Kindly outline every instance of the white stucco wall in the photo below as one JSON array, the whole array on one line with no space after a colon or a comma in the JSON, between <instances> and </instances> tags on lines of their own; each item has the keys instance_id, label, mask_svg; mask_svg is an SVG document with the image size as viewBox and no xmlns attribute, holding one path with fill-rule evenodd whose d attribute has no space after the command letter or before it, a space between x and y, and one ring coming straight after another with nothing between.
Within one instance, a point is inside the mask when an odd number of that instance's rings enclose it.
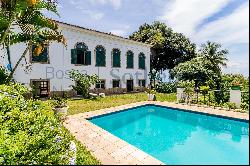
<instances>
[{"instance_id":1,"label":"white stucco wall","mask_svg":"<svg viewBox=\"0 0 250 166\"><path fill-rule=\"evenodd\" d=\"M49 54L50 64L46 64L32 63L32 71L29 73L25 73L23 69L20 65L15 73L14 77L16 81L29 85L31 79L50 79L50 91L56 91L69 90L70 85L75 84L68 77L67 72L72 69L75 69L81 71L86 72L90 75L95 74L99 75L100 79L106 79L106 88L112 88L112 79L121 79L121 88L126 88L126 81L131 75L134 80L134 87L138 86L138 79L146 79L146 86L149 82L148 74L150 70L150 46L145 44L108 35L87 30L81 28L68 25L64 24L59 24L63 34L67 40L67 47L65 47L61 44L57 43L50 43L49 50ZM77 42L84 42L88 47L91 52L91 62L92 62L90 66L77 66L71 63L71 51L75 46ZM106 51L106 67L95 67L95 55L94 50L97 45L101 45L105 47ZM25 49L27 45L23 44L18 44L11 47L11 59L12 65L16 63L18 59ZM111 59L111 52L113 48L118 48L121 52L121 68L112 68ZM134 55L134 69L126 69L126 52L129 50L133 51ZM142 70L138 69L138 55L142 51L146 57L146 69ZM6 66L8 63L7 56L2 56L5 58L1 58L1 65ZM0 55L6 55L5 50L0 50ZM26 56L27 61L30 63L30 58L28 53ZM24 59L21 64L25 64Z\"/></svg>"},{"instance_id":2,"label":"white stucco wall","mask_svg":"<svg viewBox=\"0 0 250 166\"><path fill-rule=\"evenodd\" d=\"M240 108L241 102L241 91L239 90L230 90L230 102L235 103L236 107L239 108Z\"/></svg>"}]
</instances>

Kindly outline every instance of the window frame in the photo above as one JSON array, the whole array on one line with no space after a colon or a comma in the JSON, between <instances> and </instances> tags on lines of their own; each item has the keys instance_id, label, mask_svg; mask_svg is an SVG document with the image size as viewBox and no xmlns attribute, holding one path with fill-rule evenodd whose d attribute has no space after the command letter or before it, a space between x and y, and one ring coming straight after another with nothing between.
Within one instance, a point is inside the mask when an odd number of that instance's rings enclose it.
<instances>
[{"instance_id":1,"label":"window frame","mask_svg":"<svg viewBox=\"0 0 250 166\"><path fill-rule=\"evenodd\" d=\"M95 62L95 66L98 67L106 67L107 64L106 59L107 58L106 55L107 53L105 47L102 45L98 45L95 47L94 54L95 60L94 58ZM96 52L97 54L97 49L98 47L102 47L105 53L104 57L105 55L105 65L103 66L98 66L97 63L97 58L96 54L97 56Z\"/></svg>"},{"instance_id":2,"label":"window frame","mask_svg":"<svg viewBox=\"0 0 250 166\"><path fill-rule=\"evenodd\" d=\"M34 44L31 45L29 49L29 53L30 63L35 64L50 64L50 60L49 51L50 43L46 43L47 47L46 45L47 51L47 62L41 62L33 61L33 52L32 48Z\"/></svg>"},{"instance_id":3,"label":"window frame","mask_svg":"<svg viewBox=\"0 0 250 166\"><path fill-rule=\"evenodd\" d=\"M50 79L30 79L30 87L33 87L34 83L35 82L39 82L41 85L41 82L48 82L46 83L47 85L47 96L49 97L51 92L50 91ZM40 88L36 88L40 90L42 89ZM39 97L43 97L41 95L41 93Z\"/></svg>"},{"instance_id":4,"label":"window frame","mask_svg":"<svg viewBox=\"0 0 250 166\"><path fill-rule=\"evenodd\" d=\"M76 49L76 54L77 58L76 56L77 60L76 58L76 64L73 65L77 66L89 66L92 64L88 65L87 63L86 52L90 50L89 49L87 45L85 44L87 43L82 42L78 42L76 43L74 48ZM84 60L83 59L84 63L83 64L79 64L77 63L78 59L77 61L78 57L77 46L81 44L84 45L86 49L84 52L83 58Z\"/></svg>"},{"instance_id":5,"label":"window frame","mask_svg":"<svg viewBox=\"0 0 250 166\"><path fill-rule=\"evenodd\" d=\"M134 52L130 50L129 49L126 53L126 69L134 69ZM128 53L131 52L133 57L133 67L128 67Z\"/></svg>"},{"instance_id":6,"label":"window frame","mask_svg":"<svg viewBox=\"0 0 250 166\"><path fill-rule=\"evenodd\" d=\"M141 51L138 55L138 69L143 70L147 69L146 68L146 57L144 53L142 52ZM140 65L140 57L143 56L144 58L144 68L141 68Z\"/></svg>"},{"instance_id":7,"label":"window frame","mask_svg":"<svg viewBox=\"0 0 250 166\"><path fill-rule=\"evenodd\" d=\"M113 79L112 82L112 88L121 88L121 80L119 79ZM114 81L119 81L119 86L118 87L114 87Z\"/></svg>"},{"instance_id":8,"label":"window frame","mask_svg":"<svg viewBox=\"0 0 250 166\"><path fill-rule=\"evenodd\" d=\"M111 64L112 68L121 68L121 50L117 48L113 48L111 54ZM115 66L114 65L114 58L113 60L114 56L114 50L118 50L120 54L120 66L119 67Z\"/></svg>"},{"instance_id":9,"label":"window frame","mask_svg":"<svg viewBox=\"0 0 250 166\"><path fill-rule=\"evenodd\" d=\"M139 79L138 82L138 86L141 87L146 87L146 79ZM145 86L142 86L142 82L144 81L145 82Z\"/></svg>"},{"instance_id":10,"label":"window frame","mask_svg":"<svg viewBox=\"0 0 250 166\"><path fill-rule=\"evenodd\" d=\"M104 79L100 79L100 83L96 83L95 85L95 89L106 89L106 80ZM104 88L101 88L102 82L103 80L104 84ZM100 88L97 88L97 84L100 84Z\"/></svg>"}]
</instances>

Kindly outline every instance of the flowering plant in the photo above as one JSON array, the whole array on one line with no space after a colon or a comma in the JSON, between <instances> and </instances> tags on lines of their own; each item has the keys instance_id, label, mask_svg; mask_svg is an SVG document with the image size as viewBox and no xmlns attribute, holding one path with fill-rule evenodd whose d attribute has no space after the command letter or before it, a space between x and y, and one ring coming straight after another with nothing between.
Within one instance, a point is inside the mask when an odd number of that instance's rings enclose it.
<instances>
[{"instance_id":1,"label":"flowering plant","mask_svg":"<svg viewBox=\"0 0 250 166\"><path fill-rule=\"evenodd\" d=\"M232 86L241 86L241 82L239 81L233 81L232 84Z\"/></svg>"}]
</instances>

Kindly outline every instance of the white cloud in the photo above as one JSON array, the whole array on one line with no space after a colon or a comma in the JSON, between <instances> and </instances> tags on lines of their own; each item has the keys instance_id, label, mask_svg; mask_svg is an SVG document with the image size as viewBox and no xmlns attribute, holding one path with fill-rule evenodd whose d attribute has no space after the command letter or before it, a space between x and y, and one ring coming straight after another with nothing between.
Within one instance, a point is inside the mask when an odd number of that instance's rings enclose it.
<instances>
[{"instance_id":1,"label":"white cloud","mask_svg":"<svg viewBox=\"0 0 250 166\"><path fill-rule=\"evenodd\" d=\"M160 18L161 20L165 20L169 26L170 25L175 31L183 33L188 36L192 35L195 31L196 26L198 26L204 19L217 12L227 4L230 0L171 0L167 5L165 12Z\"/></svg>"},{"instance_id":2,"label":"white cloud","mask_svg":"<svg viewBox=\"0 0 250 166\"><path fill-rule=\"evenodd\" d=\"M105 15L103 12L99 12L97 9L98 5L110 5L116 10L120 9L122 5L122 0L86 0L82 1L78 0L70 0L70 3L75 6L75 8L86 14L91 18L95 20L99 20L102 19ZM93 10L93 6L94 8L96 10Z\"/></svg>"},{"instance_id":3,"label":"white cloud","mask_svg":"<svg viewBox=\"0 0 250 166\"><path fill-rule=\"evenodd\" d=\"M128 34L128 32L130 28L130 26L126 25L119 27L116 29L114 29L110 30L111 33L119 36L126 37Z\"/></svg>"},{"instance_id":4,"label":"white cloud","mask_svg":"<svg viewBox=\"0 0 250 166\"><path fill-rule=\"evenodd\" d=\"M194 36L195 41L198 42L208 40L214 41L222 43L227 46L229 46L233 44L242 43L248 43L249 41L249 8L248 3L244 3L244 4L232 13L231 14L220 19L216 21L210 23L206 25L196 34Z\"/></svg>"},{"instance_id":5,"label":"white cloud","mask_svg":"<svg viewBox=\"0 0 250 166\"><path fill-rule=\"evenodd\" d=\"M100 5L112 5L115 10L117 10L121 8L122 4L122 1L124 0L86 0L84 1L70 0L71 4L75 5L77 4L86 5L86 4L89 5L89 4L93 6Z\"/></svg>"},{"instance_id":6,"label":"white cloud","mask_svg":"<svg viewBox=\"0 0 250 166\"><path fill-rule=\"evenodd\" d=\"M245 61L247 61L247 59L244 61L245 60L241 61L242 60L234 61L229 61L227 64L227 68L222 68L222 71L225 73L238 73L248 76L249 74L249 70L248 72L249 67L249 63Z\"/></svg>"},{"instance_id":7,"label":"white cloud","mask_svg":"<svg viewBox=\"0 0 250 166\"><path fill-rule=\"evenodd\" d=\"M127 32L124 30L118 29L114 29L110 31L111 33L119 36L126 36Z\"/></svg>"},{"instance_id":8,"label":"white cloud","mask_svg":"<svg viewBox=\"0 0 250 166\"><path fill-rule=\"evenodd\" d=\"M228 67L222 70L227 73L231 72L236 73L242 73L248 76L249 61L245 58L249 56L249 51L246 53L246 49L242 50L238 47L236 45L249 43L249 0L244 3L230 14L219 18L218 19L203 25L197 32L196 29L205 19L210 17L214 14L223 9L231 0L187 0L189 1L177 0L173 1L171 0L166 8L165 13L159 19L166 21L166 23L176 31L184 34L191 38L191 40L198 44L203 43L209 40L212 41L221 43L223 47L228 49L230 54L229 55Z\"/></svg>"},{"instance_id":9,"label":"white cloud","mask_svg":"<svg viewBox=\"0 0 250 166\"><path fill-rule=\"evenodd\" d=\"M104 13L94 13L90 14L90 15L93 19L98 20L102 19L104 17Z\"/></svg>"},{"instance_id":10,"label":"white cloud","mask_svg":"<svg viewBox=\"0 0 250 166\"><path fill-rule=\"evenodd\" d=\"M235 47L235 45L240 44L249 44L249 2L243 4L231 14L221 18L204 26L200 31L192 36L192 37L196 43L203 43L208 40L218 42L223 44L223 47L228 49L230 54L229 55L228 67L223 69L223 72L228 73L241 73L245 75L249 75L249 59L245 58L249 56L249 52L245 49L243 50L239 47Z\"/></svg>"},{"instance_id":11,"label":"white cloud","mask_svg":"<svg viewBox=\"0 0 250 166\"><path fill-rule=\"evenodd\" d=\"M86 9L85 8L81 6L77 6L76 9L80 10L81 12L87 15L91 18L95 20L99 20L103 18L105 15L104 13L98 11Z\"/></svg>"},{"instance_id":12,"label":"white cloud","mask_svg":"<svg viewBox=\"0 0 250 166\"><path fill-rule=\"evenodd\" d=\"M240 67L242 64L238 62L228 62L227 65L227 67Z\"/></svg>"},{"instance_id":13,"label":"white cloud","mask_svg":"<svg viewBox=\"0 0 250 166\"><path fill-rule=\"evenodd\" d=\"M112 5L113 5L114 9L116 9L117 10L121 8L122 4L122 0L109 0Z\"/></svg>"}]
</instances>

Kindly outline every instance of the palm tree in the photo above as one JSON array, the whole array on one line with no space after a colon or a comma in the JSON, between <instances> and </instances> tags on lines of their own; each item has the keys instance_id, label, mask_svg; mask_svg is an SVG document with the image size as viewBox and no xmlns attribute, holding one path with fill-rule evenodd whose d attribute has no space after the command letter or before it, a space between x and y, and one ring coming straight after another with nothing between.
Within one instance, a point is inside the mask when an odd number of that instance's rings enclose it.
<instances>
[{"instance_id":1,"label":"palm tree","mask_svg":"<svg viewBox=\"0 0 250 166\"><path fill-rule=\"evenodd\" d=\"M227 61L228 61L227 57L226 57L228 53L228 50L224 49L221 49L221 44L213 42L208 41L206 44L203 44L202 43L199 57L204 59L202 60L209 62L211 67L211 70L215 72L217 74L217 78L215 78L216 85L217 89L220 89L220 82L222 73L221 70L221 66L227 67L226 62Z\"/></svg>"},{"instance_id":2,"label":"palm tree","mask_svg":"<svg viewBox=\"0 0 250 166\"><path fill-rule=\"evenodd\" d=\"M66 41L61 32L59 32L57 23L55 21L48 18L43 15L42 11L46 10L54 13L58 15L57 10L57 2L52 0L0 0L0 42L7 50L9 60L10 58L9 46L19 43L25 42L27 46L25 50L18 60L16 64L12 70L7 80L7 82L11 80L15 71L22 60L28 52L32 45L36 45L34 53L35 55L39 56L42 51L43 47L50 41L55 41L60 42L66 45ZM21 31L17 33L16 30L20 29Z\"/></svg>"}]
</instances>

